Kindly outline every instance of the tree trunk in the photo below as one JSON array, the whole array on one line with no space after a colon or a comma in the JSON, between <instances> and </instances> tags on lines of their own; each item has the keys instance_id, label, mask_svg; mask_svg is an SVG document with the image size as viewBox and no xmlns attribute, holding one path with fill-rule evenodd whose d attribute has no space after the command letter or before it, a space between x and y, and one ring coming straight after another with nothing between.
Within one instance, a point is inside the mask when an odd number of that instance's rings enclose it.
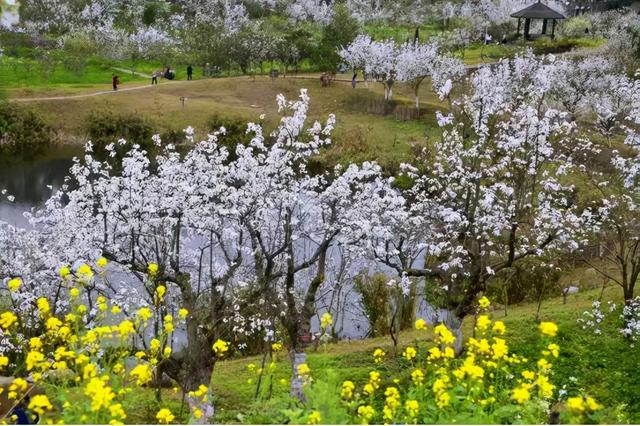
<instances>
[{"instance_id":1,"label":"tree trunk","mask_svg":"<svg viewBox=\"0 0 640 426\"><path fill-rule=\"evenodd\" d=\"M298 372L298 367L306 362L306 352L297 352L293 349L290 353L292 364L292 370L291 391L290 389L291 396L297 399L302 402L306 402L306 398L303 391L304 389L304 378L301 377Z\"/></svg>"}]
</instances>

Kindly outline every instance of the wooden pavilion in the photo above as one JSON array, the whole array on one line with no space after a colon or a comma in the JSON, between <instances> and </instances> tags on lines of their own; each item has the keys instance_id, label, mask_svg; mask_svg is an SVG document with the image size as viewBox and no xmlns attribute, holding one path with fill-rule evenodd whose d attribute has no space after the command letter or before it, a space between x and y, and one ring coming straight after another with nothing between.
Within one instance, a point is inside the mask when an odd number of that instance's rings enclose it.
<instances>
[{"instance_id":1,"label":"wooden pavilion","mask_svg":"<svg viewBox=\"0 0 640 426\"><path fill-rule=\"evenodd\" d=\"M524 18L524 32L523 34L525 39L531 39L530 30L531 20L538 19L543 21L541 35L547 35L548 21L552 22L551 34L550 35L553 39L555 35L556 20L560 20L565 19L565 16L538 0L537 2L519 11L512 13L510 17L518 18L517 32L520 36L521 22Z\"/></svg>"}]
</instances>

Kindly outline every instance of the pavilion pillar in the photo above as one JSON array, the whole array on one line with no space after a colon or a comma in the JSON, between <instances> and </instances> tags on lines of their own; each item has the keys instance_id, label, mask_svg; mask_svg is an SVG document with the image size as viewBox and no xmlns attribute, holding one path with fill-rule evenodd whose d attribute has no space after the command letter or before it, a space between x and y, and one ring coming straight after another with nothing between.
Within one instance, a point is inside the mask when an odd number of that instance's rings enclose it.
<instances>
[{"instance_id":1,"label":"pavilion pillar","mask_svg":"<svg viewBox=\"0 0 640 426\"><path fill-rule=\"evenodd\" d=\"M542 32L543 35L545 35L547 31L547 19L543 19Z\"/></svg>"},{"instance_id":2,"label":"pavilion pillar","mask_svg":"<svg viewBox=\"0 0 640 426\"><path fill-rule=\"evenodd\" d=\"M531 19L529 18L525 18L524 29L524 38L527 39L529 38L530 24Z\"/></svg>"},{"instance_id":3,"label":"pavilion pillar","mask_svg":"<svg viewBox=\"0 0 640 426\"><path fill-rule=\"evenodd\" d=\"M552 23L551 38L554 39L555 37L555 31L556 23L556 19L554 19L553 18Z\"/></svg>"},{"instance_id":4,"label":"pavilion pillar","mask_svg":"<svg viewBox=\"0 0 640 426\"><path fill-rule=\"evenodd\" d=\"M518 18L517 30L517 34L518 36L520 35L521 23L521 18Z\"/></svg>"}]
</instances>

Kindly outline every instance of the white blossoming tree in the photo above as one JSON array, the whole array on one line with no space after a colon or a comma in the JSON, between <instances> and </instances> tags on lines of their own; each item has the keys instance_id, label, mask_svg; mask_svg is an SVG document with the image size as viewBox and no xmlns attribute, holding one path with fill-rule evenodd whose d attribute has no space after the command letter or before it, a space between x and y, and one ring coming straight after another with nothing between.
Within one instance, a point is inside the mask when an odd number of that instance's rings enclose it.
<instances>
[{"instance_id":1,"label":"white blossoming tree","mask_svg":"<svg viewBox=\"0 0 640 426\"><path fill-rule=\"evenodd\" d=\"M438 44L405 43L398 46L393 40L377 41L373 40L367 35L360 34L349 46L341 49L339 53L345 63L355 70L362 70L366 77L370 77L383 84L385 91L385 100L391 100L393 92L393 85L398 81L408 83L414 91L416 106L419 107L419 89L425 78L431 76L434 90L444 96L451 90L451 81L458 79L464 75L464 68L461 61L440 54Z\"/></svg>"},{"instance_id":2,"label":"white blossoming tree","mask_svg":"<svg viewBox=\"0 0 640 426\"><path fill-rule=\"evenodd\" d=\"M384 217L379 221L368 222L368 226L380 226L376 232L371 232L371 249L380 261L398 272L425 278L452 314L446 319L450 327L459 331L460 319L472 312L475 299L493 275L527 257L538 255L553 248L575 249L579 245L574 235L578 221L574 211L573 188L563 183L563 177L571 168L564 154L569 129L560 111L538 107L549 88L546 78L550 71L542 60L529 55L491 67L482 67L472 78L469 94L454 102L454 111L448 116L438 116L444 135L435 145L423 167L406 166L407 173L416 183L406 194L404 205L401 200L393 201L398 207L391 212L372 212L371 218Z\"/></svg>"}]
</instances>

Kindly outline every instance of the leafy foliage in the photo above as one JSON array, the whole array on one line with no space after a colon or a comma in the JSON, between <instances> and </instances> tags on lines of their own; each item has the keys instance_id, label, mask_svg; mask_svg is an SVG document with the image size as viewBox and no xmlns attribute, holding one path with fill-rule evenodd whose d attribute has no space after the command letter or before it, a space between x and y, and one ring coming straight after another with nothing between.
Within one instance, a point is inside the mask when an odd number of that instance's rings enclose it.
<instances>
[{"instance_id":1,"label":"leafy foliage","mask_svg":"<svg viewBox=\"0 0 640 426\"><path fill-rule=\"evenodd\" d=\"M0 100L0 161L8 159L30 160L46 152L46 150L52 146L55 140L55 136L51 127L47 124L34 112L7 102Z\"/></svg>"}]
</instances>

